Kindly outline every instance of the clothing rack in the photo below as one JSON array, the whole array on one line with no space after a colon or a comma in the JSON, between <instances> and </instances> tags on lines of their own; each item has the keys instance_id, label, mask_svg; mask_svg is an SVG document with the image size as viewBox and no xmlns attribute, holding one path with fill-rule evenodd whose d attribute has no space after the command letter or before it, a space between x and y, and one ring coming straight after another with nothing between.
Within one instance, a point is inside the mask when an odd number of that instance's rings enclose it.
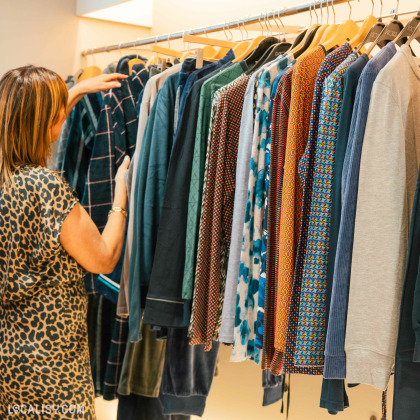
<instances>
[{"instance_id":1,"label":"clothing rack","mask_svg":"<svg viewBox=\"0 0 420 420\"><path fill-rule=\"evenodd\" d=\"M266 20L274 19L278 17L284 17L306 12L323 7L331 6L330 0L321 0L304 3L274 11L223 23L213 25L189 30L171 33L155 37L151 37L123 43L89 49L82 51L83 56L129 48L134 48L139 46L179 39L183 39L184 34L196 35L216 32L240 25L258 23L265 19ZM348 3L355 0L334 0L333 5Z\"/></svg>"}]
</instances>

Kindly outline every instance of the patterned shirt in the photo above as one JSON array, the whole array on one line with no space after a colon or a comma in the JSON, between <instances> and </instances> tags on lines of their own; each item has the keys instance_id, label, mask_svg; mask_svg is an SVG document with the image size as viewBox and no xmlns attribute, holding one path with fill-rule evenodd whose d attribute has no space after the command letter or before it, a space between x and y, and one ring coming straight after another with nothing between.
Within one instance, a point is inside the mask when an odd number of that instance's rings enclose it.
<instances>
[{"instance_id":1,"label":"patterned shirt","mask_svg":"<svg viewBox=\"0 0 420 420\"><path fill-rule=\"evenodd\" d=\"M274 347L274 339L276 303L277 263L276 265L278 237L277 232L278 220L272 221L276 215L281 191L280 182L283 176L283 171L290 105L292 82L292 74L293 68L291 64L285 71L279 82L273 101L272 120L272 168L269 191L267 246L266 277L264 325L262 369L270 369L273 374L278 375L281 370L281 365L282 355Z\"/></svg>"},{"instance_id":2,"label":"patterned shirt","mask_svg":"<svg viewBox=\"0 0 420 420\"><path fill-rule=\"evenodd\" d=\"M319 45L307 54L299 58L293 67L291 99L284 171L281 208L281 216L279 224L279 252L277 293L275 346L277 350L284 351L285 345L286 330L290 301L290 294L292 286L298 235L300 230L301 214L302 188L298 179L297 170L298 163L305 149L308 137L310 115L316 77L320 66L325 56L325 49Z\"/></svg>"},{"instance_id":3,"label":"patterned shirt","mask_svg":"<svg viewBox=\"0 0 420 420\"><path fill-rule=\"evenodd\" d=\"M148 71L141 65L135 65L131 76L121 82L121 87L107 92L104 96L104 104L99 116L97 132L94 141L83 197L82 204L100 231L105 227L108 213L112 205L114 197L114 180L116 172L125 155L132 156L136 143L138 120L136 109L136 102L148 79ZM88 292L94 292L94 276L89 276L86 286Z\"/></svg>"},{"instance_id":4,"label":"patterned shirt","mask_svg":"<svg viewBox=\"0 0 420 420\"><path fill-rule=\"evenodd\" d=\"M335 146L342 102L342 93L345 72L357 57L355 53L346 58L326 80L324 86L320 113L314 172L312 201L310 207L308 228L307 247L303 269L303 278L300 302L299 321L296 340L295 365L302 366L318 366L323 365L325 341L326 279L328 260L329 234L331 211L331 190L333 171ZM338 57L338 49L334 52Z\"/></svg>"},{"instance_id":5,"label":"patterned shirt","mask_svg":"<svg viewBox=\"0 0 420 420\"><path fill-rule=\"evenodd\" d=\"M323 87L326 77L333 72L336 67L350 54L351 50L347 44L330 53L319 67L317 90L314 96L314 105L311 117L311 133L305 153L300 163L300 171L301 183L303 187L302 199L302 221L300 233L296 264L296 270L293 281L289 315L288 319L286 341L284 359L284 371L290 373L315 374L322 374L322 367L313 366L303 367L294 365L294 356L299 313L300 299L302 283L302 276L301 272L303 264L302 256L306 250L307 224L306 219L308 210L307 206L308 198L312 196L312 192L314 163L319 122L319 116Z\"/></svg>"},{"instance_id":6,"label":"patterned shirt","mask_svg":"<svg viewBox=\"0 0 420 420\"><path fill-rule=\"evenodd\" d=\"M220 326L226 278L227 265L232 225L236 169L239 134L245 90L250 76L243 75L234 81L216 92L214 100L218 107L214 110L208 150L201 216L193 306L190 329L191 344L205 344L205 350L211 350L213 339L217 340Z\"/></svg>"},{"instance_id":7,"label":"patterned shirt","mask_svg":"<svg viewBox=\"0 0 420 420\"><path fill-rule=\"evenodd\" d=\"M71 124L62 166L63 176L76 191L79 197L82 197L84 189L88 167L91 155L94 137L97 131L98 121L103 102L102 92L98 93L91 93L86 95L76 104L73 114L73 119Z\"/></svg>"},{"instance_id":8,"label":"patterned shirt","mask_svg":"<svg viewBox=\"0 0 420 420\"><path fill-rule=\"evenodd\" d=\"M266 67L260 79L257 89L256 114L250 164L247 199L238 280L238 292L236 313L240 315L240 322L235 324L233 354L246 353L248 357L259 363L261 347L255 346L255 342L257 327L259 284L261 271L262 229L265 201L265 165L266 148L271 146L267 144L268 122L268 116L270 100L271 86L277 74L288 65L289 60L287 56ZM263 327L263 319L264 315L262 310L260 326Z\"/></svg>"},{"instance_id":9,"label":"patterned shirt","mask_svg":"<svg viewBox=\"0 0 420 420\"><path fill-rule=\"evenodd\" d=\"M236 172L235 185L234 211L233 216L230 248L225 292L222 316L222 322L220 330L220 341L227 343L233 343L234 327L236 320L236 303L238 284L239 263L241 250L243 226L248 185L249 167L253 134L253 119L252 115L253 97L256 83L257 73L254 73L249 79L244 98L238 148L237 168Z\"/></svg>"},{"instance_id":10,"label":"patterned shirt","mask_svg":"<svg viewBox=\"0 0 420 420\"><path fill-rule=\"evenodd\" d=\"M260 151L263 164L260 171L260 161L256 187L257 200L254 209L254 232L253 241L260 241L261 245L261 250L254 255L254 264L258 256L260 259L259 284L257 318L255 330L256 332L256 347L262 349L263 343L264 309L265 303L266 259L266 238L267 234L265 224L264 216L267 208L267 198L270 180L271 137L271 117L270 113L271 99L271 92L274 81L278 74L283 71L293 57L287 56L274 63L265 71L261 80L261 85L258 91L258 122L255 126L258 131L260 139L260 148L265 140L265 149ZM261 208L260 201L257 197L261 197Z\"/></svg>"},{"instance_id":11,"label":"patterned shirt","mask_svg":"<svg viewBox=\"0 0 420 420\"><path fill-rule=\"evenodd\" d=\"M204 178L204 170L206 162L206 154L213 99L215 92L220 88L233 81L242 74L243 74L247 67L245 63L235 63L206 81L201 88L197 127L194 148L194 153L188 203L188 214L186 240L186 246L183 285L182 295L183 299L192 300L198 237L198 231L201 211L202 193Z\"/></svg>"}]
</instances>

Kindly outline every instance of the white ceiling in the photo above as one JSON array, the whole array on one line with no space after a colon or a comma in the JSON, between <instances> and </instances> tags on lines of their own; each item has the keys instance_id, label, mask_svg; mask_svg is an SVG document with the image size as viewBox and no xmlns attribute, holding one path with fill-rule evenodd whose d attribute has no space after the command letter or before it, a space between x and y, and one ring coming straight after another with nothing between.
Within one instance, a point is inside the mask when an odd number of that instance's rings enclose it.
<instances>
[{"instance_id":1,"label":"white ceiling","mask_svg":"<svg viewBox=\"0 0 420 420\"><path fill-rule=\"evenodd\" d=\"M153 0L77 0L76 7L76 15L81 16L105 20L129 24L147 27L152 27L153 13Z\"/></svg>"}]
</instances>

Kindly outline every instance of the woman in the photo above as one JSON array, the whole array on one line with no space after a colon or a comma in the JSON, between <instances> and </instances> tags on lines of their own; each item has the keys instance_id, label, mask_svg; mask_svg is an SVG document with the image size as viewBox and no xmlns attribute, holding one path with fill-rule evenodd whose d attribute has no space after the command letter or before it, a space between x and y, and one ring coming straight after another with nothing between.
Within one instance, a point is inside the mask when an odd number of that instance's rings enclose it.
<instances>
[{"instance_id":1,"label":"woman","mask_svg":"<svg viewBox=\"0 0 420 420\"><path fill-rule=\"evenodd\" d=\"M127 76L119 74L104 75L81 82L68 92L64 82L56 73L40 67L28 66L9 71L0 80L0 365L0 419L95 419L93 385L90 368L86 325L87 299L83 278L86 271L96 273L111 273L119 258L124 240L126 196L124 176L130 160L127 156L116 175L114 201L107 224L102 235L81 205L72 188L57 173L45 168L51 144L57 140L66 116L81 97L87 93L102 91L121 86L118 80Z\"/></svg>"}]
</instances>

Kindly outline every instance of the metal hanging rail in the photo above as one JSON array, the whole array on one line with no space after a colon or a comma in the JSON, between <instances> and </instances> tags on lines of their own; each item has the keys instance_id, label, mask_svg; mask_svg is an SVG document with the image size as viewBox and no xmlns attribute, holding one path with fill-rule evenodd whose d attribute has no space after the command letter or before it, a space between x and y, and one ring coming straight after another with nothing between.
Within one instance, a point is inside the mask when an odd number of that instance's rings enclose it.
<instances>
[{"instance_id":1,"label":"metal hanging rail","mask_svg":"<svg viewBox=\"0 0 420 420\"><path fill-rule=\"evenodd\" d=\"M171 33L155 37L151 37L129 42L116 44L102 47L97 47L85 50L82 52L82 56L130 48L171 40L182 39L185 34L195 35L204 34L221 31L226 29L240 25L256 23L260 22L265 19L268 20L297 14L320 8L343 3L347 3L355 0L336 0L332 1L328 0L322 0L318 1L313 1L281 9L280 11L273 11L254 16L205 27L198 28L189 30Z\"/></svg>"}]
</instances>

